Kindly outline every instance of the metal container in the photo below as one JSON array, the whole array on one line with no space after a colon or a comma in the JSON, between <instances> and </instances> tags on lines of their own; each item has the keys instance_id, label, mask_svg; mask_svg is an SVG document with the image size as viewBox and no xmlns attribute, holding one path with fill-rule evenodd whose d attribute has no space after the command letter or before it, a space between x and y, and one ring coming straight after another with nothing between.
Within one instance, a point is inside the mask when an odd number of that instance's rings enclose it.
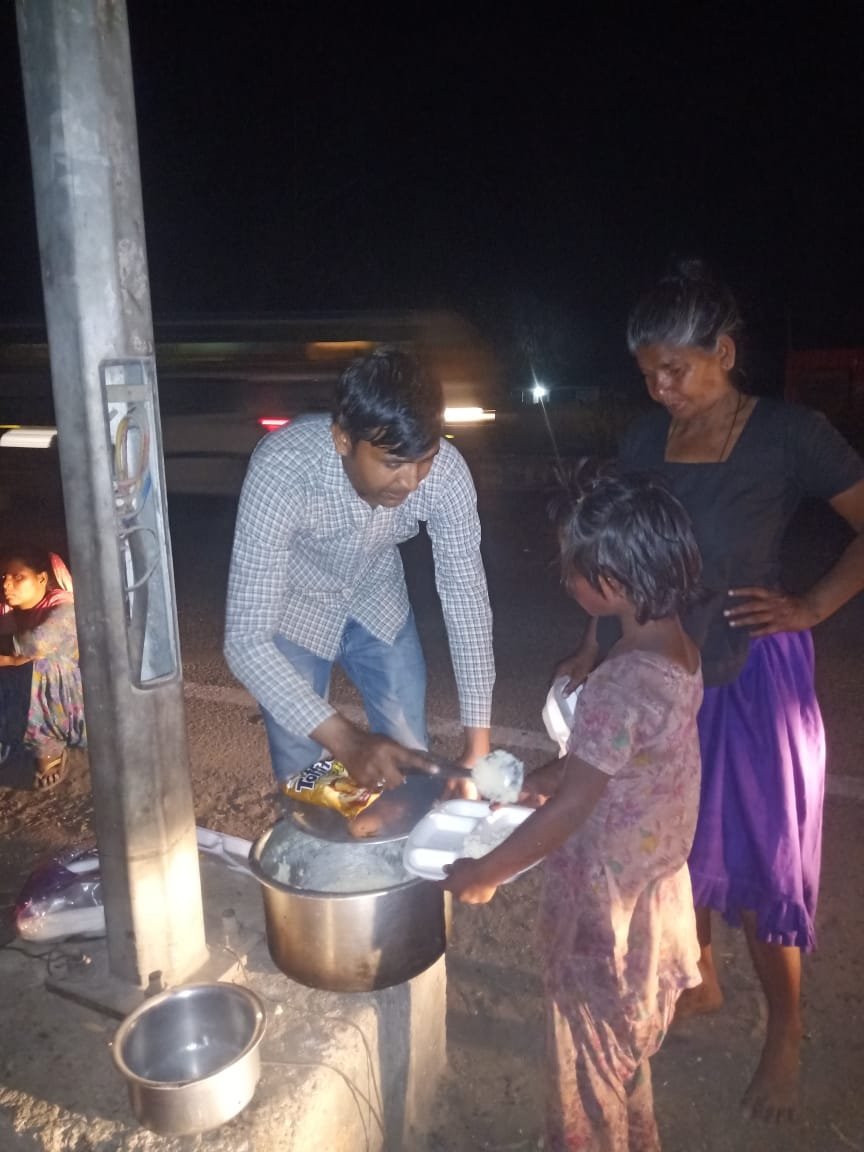
<instances>
[{"instance_id":1,"label":"metal container","mask_svg":"<svg viewBox=\"0 0 864 1152\"><path fill-rule=\"evenodd\" d=\"M177 987L146 1000L122 1022L113 1042L113 1060L127 1083L132 1112L141 1125L157 1133L180 1135L197 1133L220 1126L239 1113L252 1099L260 1074L260 1044L265 1028L265 1014L259 998L247 988L227 983L201 983Z\"/></svg>"},{"instance_id":2,"label":"metal container","mask_svg":"<svg viewBox=\"0 0 864 1152\"><path fill-rule=\"evenodd\" d=\"M445 951L449 926L449 896L435 884L413 876L391 886L356 892L321 892L279 880L261 863L273 838L285 834L284 821L280 821L253 844L248 863L262 886L268 947L274 963L288 977L306 986L338 992L367 992L386 988L409 980L433 964ZM325 850L363 852L369 848L359 843L353 849L327 844ZM317 846L315 839L296 833Z\"/></svg>"}]
</instances>

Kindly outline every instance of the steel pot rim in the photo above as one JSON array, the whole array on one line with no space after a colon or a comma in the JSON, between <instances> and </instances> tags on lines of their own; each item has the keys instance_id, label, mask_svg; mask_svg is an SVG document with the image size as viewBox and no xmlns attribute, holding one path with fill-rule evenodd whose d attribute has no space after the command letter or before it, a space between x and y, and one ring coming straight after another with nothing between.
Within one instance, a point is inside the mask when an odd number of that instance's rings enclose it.
<instances>
[{"instance_id":1,"label":"steel pot rim","mask_svg":"<svg viewBox=\"0 0 864 1152\"><path fill-rule=\"evenodd\" d=\"M430 882L424 878L412 875L396 884L353 892L335 892L295 886L278 880L266 872L261 865L259 858L268 840L278 826L279 823L268 829L255 840L249 853L248 864L256 879L264 886L278 892L290 893L292 897L317 901L321 899L347 901L360 900L371 896L401 891L407 888ZM358 846L362 845L362 841L357 840Z\"/></svg>"},{"instance_id":2,"label":"steel pot rim","mask_svg":"<svg viewBox=\"0 0 864 1152\"><path fill-rule=\"evenodd\" d=\"M122 1021L111 1043L112 1058L117 1068L129 1084L141 1087L153 1092L172 1094L180 1090L207 1085L248 1058L258 1049L263 1038L266 1026L266 1015L262 1002L256 993L245 986L216 981L181 985L157 994L145 1000ZM176 998L179 993L193 994L199 991L212 991L216 989L228 989L230 994L244 1000L253 1010L255 1022L252 1035L239 1053L226 1063L204 1076L177 1081L152 1080L137 1073L129 1066L123 1054L124 1044L140 1020L153 1008Z\"/></svg>"}]
</instances>

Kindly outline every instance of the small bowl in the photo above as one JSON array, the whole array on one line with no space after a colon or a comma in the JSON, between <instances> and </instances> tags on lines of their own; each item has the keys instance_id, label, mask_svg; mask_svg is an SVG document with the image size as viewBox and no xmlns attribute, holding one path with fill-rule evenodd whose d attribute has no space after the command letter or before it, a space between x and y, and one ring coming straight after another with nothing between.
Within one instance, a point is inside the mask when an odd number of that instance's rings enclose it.
<instances>
[{"instance_id":1,"label":"small bowl","mask_svg":"<svg viewBox=\"0 0 864 1152\"><path fill-rule=\"evenodd\" d=\"M243 986L217 982L180 986L146 1000L122 1022L115 1036L112 1051L115 1064L127 1083L131 1107L139 1124L155 1132L176 1135L192 1134L218 1127L237 1115L252 1099L260 1074L259 1046L265 1030L265 1013L258 996Z\"/></svg>"}]
</instances>

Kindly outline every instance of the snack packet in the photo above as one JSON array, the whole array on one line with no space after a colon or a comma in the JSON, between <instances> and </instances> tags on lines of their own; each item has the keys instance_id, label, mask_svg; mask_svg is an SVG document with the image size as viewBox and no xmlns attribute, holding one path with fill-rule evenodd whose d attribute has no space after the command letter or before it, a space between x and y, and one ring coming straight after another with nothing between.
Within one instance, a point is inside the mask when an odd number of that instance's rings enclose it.
<instances>
[{"instance_id":1,"label":"snack packet","mask_svg":"<svg viewBox=\"0 0 864 1152\"><path fill-rule=\"evenodd\" d=\"M294 800L336 810L350 821L382 795L379 791L372 791L355 782L347 773L340 761L329 759L318 761L308 768L282 782L281 789L284 795Z\"/></svg>"}]
</instances>

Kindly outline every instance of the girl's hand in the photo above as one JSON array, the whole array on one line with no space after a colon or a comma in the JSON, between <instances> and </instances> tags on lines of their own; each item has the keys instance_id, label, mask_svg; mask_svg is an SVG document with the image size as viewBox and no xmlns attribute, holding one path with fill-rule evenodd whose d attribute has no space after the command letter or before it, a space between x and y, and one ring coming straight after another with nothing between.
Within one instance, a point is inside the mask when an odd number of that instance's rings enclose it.
<instances>
[{"instance_id":1,"label":"girl's hand","mask_svg":"<svg viewBox=\"0 0 864 1152\"><path fill-rule=\"evenodd\" d=\"M568 681L565 687L565 693L569 695L579 687L593 670L597 662L599 651L597 636L597 618L590 619L578 650L572 655L559 663L555 668L553 674L553 680L566 676Z\"/></svg>"},{"instance_id":2,"label":"girl's hand","mask_svg":"<svg viewBox=\"0 0 864 1152\"><path fill-rule=\"evenodd\" d=\"M450 865L445 866L446 878L439 882L442 888L451 892L456 899L469 904L484 904L490 902L497 889L497 883L491 883L485 879L481 861L467 858L460 858Z\"/></svg>"},{"instance_id":3,"label":"girl's hand","mask_svg":"<svg viewBox=\"0 0 864 1152\"><path fill-rule=\"evenodd\" d=\"M566 695L571 694L583 683L595 666L597 655L597 648L594 646L586 650L581 649L576 653L557 664L553 672L553 680L563 677L567 677L567 683L564 690Z\"/></svg>"},{"instance_id":4,"label":"girl's hand","mask_svg":"<svg viewBox=\"0 0 864 1152\"><path fill-rule=\"evenodd\" d=\"M729 590L729 596L745 601L723 611L731 628L748 628L752 636L757 637L779 632L794 632L806 630L819 623L819 619L808 604L806 598L792 595L780 590L757 587L744 587Z\"/></svg>"},{"instance_id":5,"label":"girl's hand","mask_svg":"<svg viewBox=\"0 0 864 1152\"><path fill-rule=\"evenodd\" d=\"M526 776L523 783L523 790L517 803L533 807L540 807L556 792L562 779L566 758L552 761L529 772Z\"/></svg>"}]
</instances>

